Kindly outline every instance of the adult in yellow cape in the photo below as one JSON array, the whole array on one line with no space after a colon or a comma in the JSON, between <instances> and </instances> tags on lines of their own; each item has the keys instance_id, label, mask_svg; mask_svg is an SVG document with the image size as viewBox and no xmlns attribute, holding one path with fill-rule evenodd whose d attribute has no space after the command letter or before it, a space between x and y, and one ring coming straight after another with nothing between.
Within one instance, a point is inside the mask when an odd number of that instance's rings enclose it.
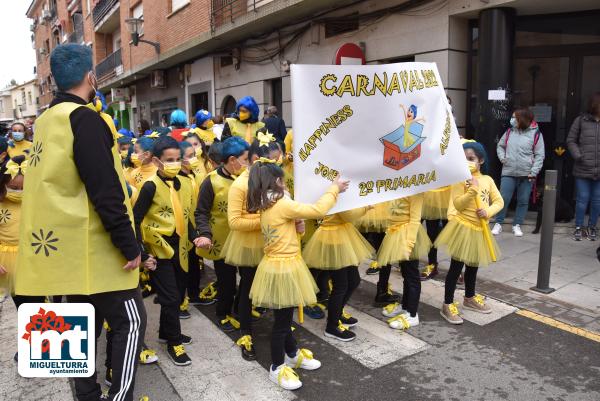
<instances>
[{"instance_id":1,"label":"adult in yellow cape","mask_svg":"<svg viewBox=\"0 0 600 401\"><path fill-rule=\"evenodd\" d=\"M250 96L246 96L239 100L236 106L236 111L231 117L227 118L221 137L221 141L223 141L229 137L234 136L240 137L250 144L256 136L256 132L265 126L264 122L259 121L259 107L254 98Z\"/></svg>"},{"instance_id":2,"label":"adult in yellow cape","mask_svg":"<svg viewBox=\"0 0 600 401\"><path fill-rule=\"evenodd\" d=\"M112 370L112 385L109 391L109 399L113 399L117 393L123 394L125 400L132 400L135 373L141 340L145 337L146 315L138 285L138 268L141 263L140 248L134 232L131 209L122 172L121 163L113 133L92 103L98 84L93 70L92 53L90 47L66 43L55 48L50 57L51 71L59 91L49 107L36 121L36 134L28 165L28 178L24 186L17 267L15 279L15 292L19 295L66 295L69 302L92 303L95 309L97 329L105 319L113 331ZM75 378L76 395L79 400L100 399L101 389L94 376L87 378ZM146 265L153 267L153 261L149 260Z\"/></svg>"}]
</instances>

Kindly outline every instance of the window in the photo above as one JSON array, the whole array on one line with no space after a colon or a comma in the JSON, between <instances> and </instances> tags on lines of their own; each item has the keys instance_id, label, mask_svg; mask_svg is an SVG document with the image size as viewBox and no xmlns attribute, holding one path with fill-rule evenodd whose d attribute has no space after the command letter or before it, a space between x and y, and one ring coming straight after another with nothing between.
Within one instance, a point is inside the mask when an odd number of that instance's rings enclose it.
<instances>
[{"instance_id":1,"label":"window","mask_svg":"<svg viewBox=\"0 0 600 401\"><path fill-rule=\"evenodd\" d=\"M4 112L4 108L3 101L4 100L0 99L0 112Z\"/></svg>"},{"instance_id":2,"label":"window","mask_svg":"<svg viewBox=\"0 0 600 401\"><path fill-rule=\"evenodd\" d=\"M21 105L26 105L26 97L25 92L23 89L21 92Z\"/></svg>"},{"instance_id":3,"label":"window","mask_svg":"<svg viewBox=\"0 0 600 401\"><path fill-rule=\"evenodd\" d=\"M220 58L220 63L221 67L224 67L228 66L233 65L233 60L232 56L223 56L221 57Z\"/></svg>"},{"instance_id":4,"label":"window","mask_svg":"<svg viewBox=\"0 0 600 401\"><path fill-rule=\"evenodd\" d=\"M138 5L137 5L132 9L131 14L132 18L136 18L144 20L143 19L143 2L140 1ZM142 36L144 32L143 22L139 27L139 35Z\"/></svg>"},{"instance_id":5,"label":"window","mask_svg":"<svg viewBox=\"0 0 600 401\"><path fill-rule=\"evenodd\" d=\"M174 12L184 7L185 6L190 3L190 0L171 0L171 12Z\"/></svg>"},{"instance_id":6,"label":"window","mask_svg":"<svg viewBox=\"0 0 600 401\"><path fill-rule=\"evenodd\" d=\"M28 91L27 94L28 104L30 105L34 104L32 102L32 95L31 91Z\"/></svg>"},{"instance_id":7,"label":"window","mask_svg":"<svg viewBox=\"0 0 600 401\"><path fill-rule=\"evenodd\" d=\"M50 53L50 40L48 39L46 39L44 46L44 47L46 51L46 55L49 55Z\"/></svg>"},{"instance_id":8,"label":"window","mask_svg":"<svg viewBox=\"0 0 600 401\"><path fill-rule=\"evenodd\" d=\"M357 12L353 14L349 15L325 22L325 37L327 38L338 35L344 33L351 32L359 29L359 17Z\"/></svg>"}]
</instances>

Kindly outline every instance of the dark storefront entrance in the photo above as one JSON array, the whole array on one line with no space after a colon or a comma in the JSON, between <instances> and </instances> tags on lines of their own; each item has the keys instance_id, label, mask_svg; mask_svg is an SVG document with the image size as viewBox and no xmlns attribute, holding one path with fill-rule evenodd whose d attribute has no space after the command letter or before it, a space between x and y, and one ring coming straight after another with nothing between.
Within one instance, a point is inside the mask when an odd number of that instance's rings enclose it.
<instances>
[{"instance_id":1,"label":"dark storefront entrance","mask_svg":"<svg viewBox=\"0 0 600 401\"><path fill-rule=\"evenodd\" d=\"M516 17L511 9L501 9L501 14L473 21L471 27L470 103L468 107L468 135L483 141L497 163L493 163L495 176L499 176L499 167L495 153L495 145L508 125L508 120L514 106L529 106L534 112L546 144L546 159L544 167L559 170L559 192L564 199L571 201L574 196L574 180L571 175L572 160L566 149L565 141L573 120L586 109L589 96L600 89L600 12L594 11L580 13ZM491 54L493 60L489 60L489 52L483 52L488 59L483 61L484 65L479 65L479 45L484 46L483 40L493 41L489 34L479 32L482 23L496 25L487 31L499 31L501 36L514 41L514 46L504 50L504 55L513 61L507 63ZM486 98L482 100L489 89L502 89L506 91L506 102L491 102ZM503 31L497 23L504 23L512 32ZM495 85L489 81L504 80L504 84ZM504 70L490 73L487 69L497 69Z\"/></svg>"}]
</instances>

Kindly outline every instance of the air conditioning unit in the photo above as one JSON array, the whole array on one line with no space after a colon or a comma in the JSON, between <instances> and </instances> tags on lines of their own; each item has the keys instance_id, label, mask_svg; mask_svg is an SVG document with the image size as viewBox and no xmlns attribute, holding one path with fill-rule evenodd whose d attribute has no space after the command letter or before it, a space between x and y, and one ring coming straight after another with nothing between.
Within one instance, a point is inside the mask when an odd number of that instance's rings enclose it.
<instances>
[{"instance_id":1,"label":"air conditioning unit","mask_svg":"<svg viewBox=\"0 0 600 401\"><path fill-rule=\"evenodd\" d=\"M153 88L165 88L167 87L166 80L166 74L165 70L154 70L151 74L151 78L150 87Z\"/></svg>"},{"instance_id":2,"label":"air conditioning unit","mask_svg":"<svg viewBox=\"0 0 600 401\"><path fill-rule=\"evenodd\" d=\"M46 9L42 10L42 19L46 20L50 20L52 17L50 10Z\"/></svg>"},{"instance_id":3,"label":"air conditioning unit","mask_svg":"<svg viewBox=\"0 0 600 401\"><path fill-rule=\"evenodd\" d=\"M44 48L40 48L39 51L40 55L46 55L47 53L46 49Z\"/></svg>"}]
</instances>

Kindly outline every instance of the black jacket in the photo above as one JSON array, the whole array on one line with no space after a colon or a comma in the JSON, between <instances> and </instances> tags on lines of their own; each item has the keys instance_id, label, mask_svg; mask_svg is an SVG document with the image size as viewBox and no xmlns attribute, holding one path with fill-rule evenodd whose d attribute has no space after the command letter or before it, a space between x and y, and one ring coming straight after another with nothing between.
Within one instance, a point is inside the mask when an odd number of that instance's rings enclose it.
<instances>
[{"instance_id":1,"label":"black jacket","mask_svg":"<svg viewBox=\"0 0 600 401\"><path fill-rule=\"evenodd\" d=\"M114 167L114 161L112 150L114 140L111 130L98 113L88 107L80 107L71 113L70 118L71 128L74 136L73 149L74 161L80 177L85 187L89 199L100 218L104 227L109 234L112 242L121 252L128 261L136 258L140 253L140 248L125 205L125 197L119 177ZM71 102L84 105L88 102L74 95L59 92L49 107L65 102Z\"/></svg>"},{"instance_id":2,"label":"black jacket","mask_svg":"<svg viewBox=\"0 0 600 401\"><path fill-rule=\"evenodd\" d=\"M600 121L598 121L591 115L586 113L576 118L571 127L567 139L567 145L570 152L575 161L573 172L574 177L596 180L600 179Z\"/></svg>"}]
</instances>

